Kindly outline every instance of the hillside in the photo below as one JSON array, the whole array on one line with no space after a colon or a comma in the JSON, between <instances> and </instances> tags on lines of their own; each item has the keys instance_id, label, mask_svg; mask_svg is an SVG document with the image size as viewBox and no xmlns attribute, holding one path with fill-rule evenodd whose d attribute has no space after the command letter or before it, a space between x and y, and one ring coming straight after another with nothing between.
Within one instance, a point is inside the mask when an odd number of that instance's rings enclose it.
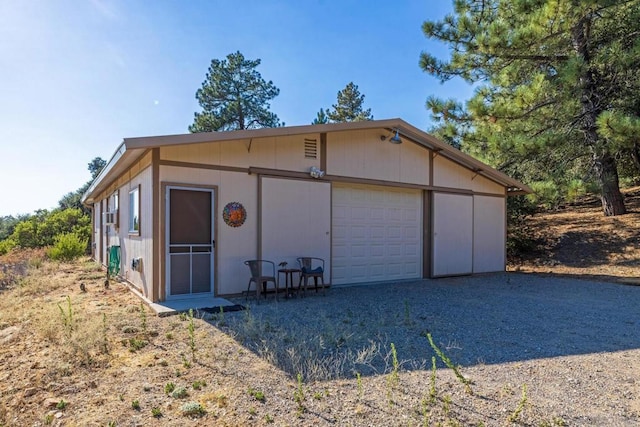
<instances>
[{"instance_id":1,"label":"hillside","mask_svg":"<svg viewBox=\"0 0 640 427\"><path fill-rule=\"evenodd\" d=\"M524 255L522 259L511 261L508 267L509 271L531 272L612 281L616 281L640 284L640 187L634 187L623 191L629 214L613 217L603 217L600 199L593 196L585 197L558 210L536 214L529 221L537 246L536 250Z\"/></svg>"}]
</instances>

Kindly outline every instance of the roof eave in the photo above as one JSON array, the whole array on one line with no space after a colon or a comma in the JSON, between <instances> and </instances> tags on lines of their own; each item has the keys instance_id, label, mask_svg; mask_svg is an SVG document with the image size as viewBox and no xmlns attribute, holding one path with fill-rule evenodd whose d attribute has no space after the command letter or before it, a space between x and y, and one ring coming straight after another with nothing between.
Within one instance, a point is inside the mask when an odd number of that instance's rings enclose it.
<instances>
[{"instance_id":1,"label":"roof eave","mask_svg":"<svg viewBox=\"0 0 640 427\"><path fill-rule=\"evenodd\" d=\"M112 181L116 177L145 152L145 149L128 149L123 141L118 147L115 152L97 177L93 181L83 195L81 199L82 204L89 207L95 202L96 195L103 191Z\"/></svg>"},{"instance_id":2,"label":"roof eave","mask_svg":"<svg viewBox=\"0 0 640 427\"><path fill-rule=\"evenodd\" d=\"M110 183L113 177L119 173L147 150L153 148L173 145L194 144L208 142L216 142L271 137L372 129L378 128L391 129L397 129L402 136L474 171L479 174L506 187L508 195L527 194L534 192L529 187L444 142L398 118L391 119L355 122L295 126L219 132L209 132L145 137L125 138L105 167L92 183L82 197L81 202L86 205L94 204L94 197Z\"/></svg>"}]
</instances>

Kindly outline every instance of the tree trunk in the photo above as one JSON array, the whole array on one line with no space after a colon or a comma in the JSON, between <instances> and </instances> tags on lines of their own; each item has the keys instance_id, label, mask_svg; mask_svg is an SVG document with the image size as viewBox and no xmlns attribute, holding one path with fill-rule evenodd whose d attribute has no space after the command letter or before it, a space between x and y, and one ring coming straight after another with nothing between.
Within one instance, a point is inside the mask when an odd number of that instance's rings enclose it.
<instances>
[{"instance_id":1,"label":"tree trunk","mask_svg":"<svg viewBox=\"0 0 640 427\"><path fill-rule=\"evenodd\" d=\"M626 210L623 197L619 189L619 179L615 160L611 154L606 151L598 154L594 154L594 166L601 185L601 198L604 214L606 216L612 216L625 214Z\"/></svg>"},{"instance_id":2,"label":"tree trunk","mask_svg":"<svg viewBox=\"0 0 640 427\"><path fill-rule=\"evenodd\" d=\"M602 111L602 99L600 95L598 81L595 70L590 67L591 57L588 43L591 32L591 16L584 16L572 30L572 38L574 49L584 63L584 69L579 78L581 94L581 101L583 119L581 125L584 136L585 145L592 150L595 171L601 185L601 200L605 217L625 214L626 210L623 198L619 188L619 180L616 161L605 145L605 141L601 141L597 132L596 119Z\"/></svg>"},{"instance_id":3,"label":"tree trunk","mask_svg":"<svg viewBox=\"0 0 640 427\"><path fill-rule=\"evenodd\" d=\"M634 163L639 172L640 170L640 143L636 142L633 147L631 151L631 155Z\"/></svg>"}]
</instances>

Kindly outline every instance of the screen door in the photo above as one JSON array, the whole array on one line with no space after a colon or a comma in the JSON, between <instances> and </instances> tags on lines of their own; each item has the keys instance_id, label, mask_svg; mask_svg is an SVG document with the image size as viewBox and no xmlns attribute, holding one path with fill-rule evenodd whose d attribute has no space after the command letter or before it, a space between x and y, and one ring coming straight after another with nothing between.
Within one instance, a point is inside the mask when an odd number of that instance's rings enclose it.
<instances>
[{"instance_id":1,"label":"screen door","mask_svg":"<svg viewBox=\"0 0 640 427\"><path fill-rule=\"evenodd\" d=\"M167 187L167 234L168 238L167 253L167 280L168 296L188 296L194 294L213 293L214 232L213 225L213 212L214 190L210 189L191 189Z\"/></svg>"}]
</instances>

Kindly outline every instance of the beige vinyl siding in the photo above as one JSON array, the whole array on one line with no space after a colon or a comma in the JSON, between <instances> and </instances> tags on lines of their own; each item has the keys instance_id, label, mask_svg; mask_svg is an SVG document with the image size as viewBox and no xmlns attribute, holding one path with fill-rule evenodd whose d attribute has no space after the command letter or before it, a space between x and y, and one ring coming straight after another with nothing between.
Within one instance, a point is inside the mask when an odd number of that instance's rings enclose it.
<instances>
[{"instance_id":1,"label":"beige vinyl siding","mask_svg":"<svg viewBox=\"0 0 640 427\"><path fill-rule=\"evenodd\" d=\"M123 277L141 291L148 298L152 298L153 270L153 250L152 239L153 235L152 224L153 213L152 200L153 195L152 180L152 168L148 166L145 170L139 171L133 179L119 188L119 206L120 224L116 235L110 237L110 244L118 244L121 248L121 273ZM140 235L129 234L129 192L139 186L140 200ZM142 258L142 271L135 271L130 268L134 258Z\"/></svg>"},{"instance_id":2,"label":"beige vinyl siding","mask_svg":"<svg viewBox=\"0 0 640 427\"><path fill-rule=\"evenodd\" d=\"M190 185L200 185L210 187L216 187L216 210L214 216L214 232L216 236L214 263L216 270L214 287L216 295L225 295L239 293L246 289L247 282L249 277L247 267L242 263L248 259L253 259L257 257L257 235L258 213L257 176L239 172L231 172L214 170L186 168L170 166L161 166L160 171L160 182L188 187ZM247 219L241 227L234 228L227 225L222 218L222 210L228 202L241 202L247 211ZM161 229L165 230L164 222Z\"/></svg>"},{"instance_id":3,"label":"beige vinyl siding","mask_svg":"<svg viewBox=\"0 0 640 427\"><path fill-rule=\"evenodd\" d=\"M324 259L325 263L324 278L325 283L330 283L331 261L331 238L330 234L331 222L331 185L327 182L318 182L305 180L270 178L264 177L261 183L261 210L262 214L261 225L261 254L262 258L273 261L277 266L280 262L287 262L289 268L299 268L296 257L315 257Z\"/></svg>"},{"instance_id":4,"label":"beige vinyl siding","mask_svg":"<svg viewBox=\"0 0 640 427\"><path fill-rule=\"evenodd\" d=\"M93 245L92 249L94 258L99 263L103 264L102 253L101 248L102 244L102 236L101 232L102 216L101 201L93 204L93 215L94 213L93 222Z\"/></svg>"},{"instance_id":5,"label":"beige vinyl siding","mask_svg":"<svg viewBox=\"0 0 640 427\"><path fill-rule=\"evenodd\" d=\"M473 237L473 272L478 273L502 271L505 269L505 243L506 223L505 198L486 196L474 196Z\"/></svg>"},{"instance_id":6,"label":"beige vinyl siding","mask_svg":"<svg viewBox=\"0 0 640 427\"><path fill-rule=\"evenodd\" d=\"M436 156L433 163L434 171L434 181L433 185L437 187L445 187L459 189L471 190L475 192L486 193L501 195L505 195L505 187L492 181L477 173L441 156Z\"/></svg>"},{"instance_id":7,"label":"beige vinyl siding","mask_svg":"<svg viewBox=\"0 0 640 427\"><path fill-rule=\"evenodd\" d=\"M434 170L433 177L434 181L433 185L437 187L447 187L451 188L471 190L472 186L472 178L475 173L441 156L437 156L434 158L433 165Z\"/></svg>"},{"instance_id":8,"label":"beige vinyl siding","mask_svg":"<svg viewBox=\"0 0 640 427\"><path fill-rule=\"evenodd\" d=\"M505 187L490 180L480 175L476 175L476 176L472 178L472 191L479 193L487 193L505 196Z\"/></svg>"},{"instance_id":9,"label":"beige vinyl siding","mask_svg":"<svg viewBox=\"0 0 640 427\"><path fill-rule=\"evenodd\" d=\"M248 139L239 141L227 141L193 144L181 146L174 146L162 147L160 154L161 160L245 168L254 167L294 171L305 172L312 166L320 167L320 140L319 135L300 135L298 136L290 136ZM316 159L305 158L304 141L315 140L318 148L318 155Z\"/></svg>"},{"instance_id":10,"label":"beige vinyl siding","mask_svg":"<svg viewBox=\"0 0 640 427\"><path fill-rule=\"evenodd\" d=\"M332 133L327 135L327 173L332 175L415 184L424 185L429 185L429 151L407 140L400 145L392 144L387 141L381 141L380 135L390 136L390 132L373 129L368 130L350 131Z\"/></svg>"},{"instance_id":11,"label":"beige vinyl siding","mask_svg":"<svg viewBox=\"0 0 640 427\"><path fill-rule=\"evenodd\" d=\"M101 261L103 265L107 265L108 259L108 247L109 243L107 235L108 226L104 224L104 220L100 223L102 224L100 232L101 236L102 257ZM107 200L103 199L100 203L100 209L102 213L106 212L107 206Z\"/></svg>"}]
</instances>

